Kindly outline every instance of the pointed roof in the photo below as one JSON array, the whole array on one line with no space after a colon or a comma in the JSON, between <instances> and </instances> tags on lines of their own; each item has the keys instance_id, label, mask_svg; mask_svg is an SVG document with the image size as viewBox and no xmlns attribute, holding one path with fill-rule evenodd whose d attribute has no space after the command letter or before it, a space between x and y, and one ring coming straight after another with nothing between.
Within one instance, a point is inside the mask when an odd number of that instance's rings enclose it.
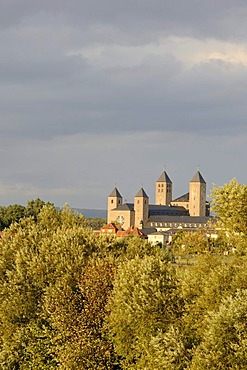
<instances>
[{"instance_id":1,"label":"pointed roof","mask_svg":"<svg viewBox=\"0 0 247 370\"><path fill-rule=\"evenodd\" d=\"M139 197L148 198L148 196L142 187L141 188L138 192L135 197Z\"/></svg>"},{"instance_id":2,"label":"pointed roof","mask_svg":"<svg viewBox=\"0 0 247 370\"><path fill-rule=\"evenodd\" d=\"M197 171L193 177L190 182L195 182L206 183L204 179L199 171Z\"/></svg>"},{"instance_id":3,"label":"pointed roof","mask_svg":"<svg viewBox=\"0 0 247 370\"><path fill-rule=\"evenodd\" d=\"M167 173L165 172L167 171L163 171L159 178L156 182L161 182L172 183L172 182Z\"/></svg>"},{"instance_id":4,"label":"pointed roof","mask_svg":"<svg viewBox=\"0 0 247 370\"><path fill-rule=\"evenodd\" d=\"M119 229L118 225L117 225L114 223L110 223L106 225L104 225L104 226L100 228L100 232L108 232L110 230L114 230L112 231L116 234Z\"/></svg>"},{"instance_id":5,"label":"pointed roof","mask_svg":"<svg viewBox=\"0 0 247 370\"><path fill-rule=\"evenodd\" d=\"M109 196L110 197L118 197L122 198L122 197L117 188L115 187Z\"/></svg>"},{"instance_id":6,"label":"pointed roof","mask_svg":"<svg viewBox=\"0 0 247 370\"><path fill-rule=\"evenodd\" d=\"M127 203L117 206L117 208L115 208L111 211L116 211L114 210L121 211L133 211L134 209L134 204L132 203Z\"/></svg>"},{"instance_id":7,"label":"pointed roof","mask_svg":"<svg viewBox=\"0 0 247 370\"><path fill-rule=\"evenodd\" d=\"M144 233L139 229L136 227L130 227L126 230L118 230L117 232L117 236L127 236L132 235L137 236L144 237Z\"/></svg>"},{"instance_id":8,"label":"pointed roof","mask_svg":"<svg viewBox=\"0 0 247 370\"><path fill-rule=\"evenodd\" d=\"M188 202L189 200L189 193L185 193L187 194L184 194L180 196L173 200L171 201L174 202Z\"/></svg>"}]
</instances>

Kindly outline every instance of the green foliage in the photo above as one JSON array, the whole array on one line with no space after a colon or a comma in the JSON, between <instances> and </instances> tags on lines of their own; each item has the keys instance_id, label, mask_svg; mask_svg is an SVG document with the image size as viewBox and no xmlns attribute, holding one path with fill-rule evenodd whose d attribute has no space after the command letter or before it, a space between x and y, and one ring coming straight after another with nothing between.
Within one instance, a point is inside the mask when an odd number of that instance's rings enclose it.
<instances>
[{"instance_id":1,"label":"green foliage","mask_svg":"<svg viewBox=\"0 0 247 370\"><path fill-rule=\"evenodd\" d=\"M220 256L207 255L198 260L198 265L187 269L185 274L181 276L181 292L184 302L184 312L177 328L180 338L186 351L184 353L184 364L189 364L193 358L194 352L203 339L207 326L207 318L209 313L214 311L217 312L222 302L230 296L235 294L240 289L247 289L247 283L246 260L242 261L238 258L232 259L225 263Z\"/></svg>"},{"instance_id":2,"label":"green foliage","mask_svg":"<svg viewBox=\"0 0 247 370\"><path fill-rule=\"evenodd\" d=\"M204 331L202 340L195 352L190 369L195 370L199 369L203 370L220 369L232 369L245 370L247 366L247 289L243 290L238 290L235 295L232 295L223 300L219 307L219 309L208 313L207 318L207 325Z\"/></svg>"},{"instance_id":3,"label":"green foliage","mask_svg":"<svg viewBox=\"0 0 247 370\"><path fill-rule=\"evenodd\" d=\"M85 225L92 228L94 230L98 230L106 224L106 219L104 218L85 218Z\"/></svg>"},{"instance_id":4,"label":"green foliage","mask_svg":"<svg viewBox=\"0 0 247 370\"><path fill-rule=\"evenodd\" d=\"M157 364L155 348L153 344L154 338L158 337L167 331L170 324L176 320L180 313L180 301L177 295L178 290L175 272L172 266L161 258L159 255L152 256L136 257L133 259L122 263L119 268L114 284L113 295L110 305L109 328L117 354L123 358L122 365L124 369L154 369Z\"/></svg>"},{"instance_id":5,"label":"green foliage","mask_svg":"<svg viewBox=\"0 0 247 370\"><path fill-rule=\"evenodd\" d=\"M247 185L238 184L238 180L234 179L228 184L226 184L220 187L214 187L211 193L212 201L212 210L217 213L220 222L223 227L230 231L247 234Z\"/></svg>"},{"instance_id":6,"label":"green foliage","mask_svg":"<svg viewBox=\"0 0 247 370\"><path fill-rule=\"evenodd\" d=\"M13 205L10 205L6 207L1 206L0 209L0 230L4 230L4 229L9 227L12 223L17 222L26 217L33 217L35 221L37 221L37 217L43 207L46 203L45 202L37 198L36 200L32 200L28 201L26 207L17 204ZM48 202L47 204L52 204Z\"/></svg>"},{"instance_id":7,"label":"green foliage","mask_svg":"<svg viewBox=\"0 0 247 370\"><path fill-rule=\"evenodd\" d=\"M117 238L111 235L104 236L93 233L92 226L83 216L71 211L67 205L59 211L52 205L39 200L30 201L25 209L18 207L0 207L0 226L8 220L10 226L4 231L0 244L0 368L4 370L64 370L91 369L100 370L127 369L150 370L245 369L247 365L247 332L246 323L247 273L245 221L244 211L246 197L245 188L234 182L215 191L214 204L219 216L221 232L212 251L203 231L192 233L177 233L173 247L176 254L197 256L193 265L176 264L172 253L169 249L151 246L148 242L137 237ZM238 189L240 194L238 211L241 217L226 208L225 196L231 194L229 208L237 201ZM231 251L231 247L238 247L235 255L223 256L214 252Z\"/></svg>"},{"instance_id":8,"label":"green foliage","mask_svg":"<svg viewBox=\"0 0 247 370\"><path fill-rule=\"evenodd\" d=\"M0 330L1 336L0 367L4 369L51 369L55 368L66 369L110 369L117 366L117 360L112 343L109 339L104 323L107 312L105 308L112 290L112 282L117 264L123 259L132 259L139 255L163 253L164 258L168 258L165 252L151 248L149 244L137 238L121 239L110 237L102 237L94 233L85 226L85 220L83 216L73 212L67 206L58 212L53 205L47 204L42 207L36 218L23 218L18 224L14 222L4 234L0 246L0 282L1 286L0 305Z\"/></svg>"},{"instance_id":9,"label":"green foliage","mask_svg":"<svg viewBox=\"0 0 247 370\"><path fill-rule=\"evenodd\" d=\"M238 254L243 254L247 253L247 185L239 184L237 180L233 179L229 184L226 184L221 187L214 187L211 193L212 199L212 208L217 214L218 220L217 224L222 242L221 247L224 243L225 250L231 251L236 249Z\"/></svg>"},{"instance_id":10,"label":"green foliage","mask_svg":"<svg viewBox=\"0 0 247 370\"><path fill-rule=\"evenodd\" d=\"M173 239L172 245L172 249L176 255L182 256L192 254L203 254L208 253L213 250L212 249L211 245L207 237L206 231L204 230L200 230L199 228L199 230L191 232L181 231L177 233Z\"/></svg>"},{"instance_id":11,"label":"green foliage","mask_svg":"<svg viewBox=\"0 0 247 370\"><path fill-rule=\"evenodd\" d=\"M20 205L16 205L18 204L14 205L10 205L7 207L0 207L0 229L2 230L5 228L10 226L12 222L17 222L24 217L25 213L25 207Z\"/></svg>"},{"instance_id":12,"label":"green foliage","mask_svg":"<svg viewBox=\"0 0 247 370\"><path fill-rule=\"evenodd\" d=\"M1 287L0 304L1 340L0 367L4 369L42 369L63 368L62 363L66 363L65 359L72 353L69 343L71 336L65 319L58 327L59 314L56 321L51 313L57 313L67 307L64 317L71 317L71 322L76 319L75 312L76 303L82 295L80 291L83 280L83 274L89 260L94 253L102 247L102 241L83 226L84 218L71 212L67 207L59 212L51 205L45 205L37 216L37 222L32 218L22 219L19 224L13 224L4 235L0 247L0 281ZM74 358L74 369L80 362L82 356L88 356L84 353ZM56 338L62 338L63 350L61 355L59 340ZM50 310L49 302L56 299L55 303ZM59 358L64 358L61 363ZM105 250L109 246L105 245Z\"/></svg>"},{"instance_id":13,"label":"green foliage","mask_svg":"<svg viewBox=\"0 0 247 370\"><path fill-rule=\"evenodd\" d=\"M33 217L36 222L37 218L37 217L41 210L44 206L46 203L42 200L38 198L34 200L29 200L26 205L25 210L25 217ZM50 204L49 202L48 204Z\"/></svg>"},{"instance_id":14,"label":"green foliage","mask_svg":"<svg viewBox=\"0 0 247 370\"><path fill-rule=\"evenodd\" d=\"M112 289L112 282L114 271L114 263L109 260L98 260L90 259L84 268L77 280L72 282L70 276L65 276L54 285L47 290L44 301L45 311L50 324L55 332L52 340L54 348L56 349L56 357L60 369L110 369L111 365L114 361L114 354L112 344L108 339L103 326L106 313L105 307Z\"/></svg>"}]
</instances>

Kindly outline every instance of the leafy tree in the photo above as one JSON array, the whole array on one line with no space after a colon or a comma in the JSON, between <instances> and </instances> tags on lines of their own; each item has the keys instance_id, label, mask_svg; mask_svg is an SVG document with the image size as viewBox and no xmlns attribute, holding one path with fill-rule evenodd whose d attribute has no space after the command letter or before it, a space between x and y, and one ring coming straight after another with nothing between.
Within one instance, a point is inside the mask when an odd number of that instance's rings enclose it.
<instances>
[{"instance_id":1,"label":"leafy tree","mask_svg":"<svg viewBox=\"0 0 247 370\"><path fill-rule=\"evenodd\" d=\"M94 230L98 230L103 226L106 224L106 219L104 218L86 218L85 221L85 225L87 225L87 226L92 228Z\"/></svg>"},{"instance_id":2,"label":"leafy tree","mask_svg":"<svg viewBox=\"0 0 247 370\"><path fill-rule=\"evenodd\" d=\"M6 226L4 218L5 212L5 208L7 207L0 206L0 231L4 230L4 229Z\"/></svg>"},{"instance_id":3,"label":"leafy tree","mask_svg":"<svg viewBox=\"0 0 247 370\"><path fill-rule=\"evenodd\" d=\"M0 246L0 282L1 286L0 305L0 332L1 336L0 351L0 368L5 369L44 369L63 368L66 358L70 358L71 347L68 343L71 338L71 329L75 330L75 325L69 330L64 319L59 327L59 313L63 307L69 308L64 317L71 318L70 324L77 321L74 312L80 311L84 299L80 301L83 294L79 289L87 291L87 287L83 288L84 271L90 270L87 261L98 251L108 247L106 243L83 226L84 218L75 214L66 208L58 212L53 205L45 205L37 216L37 222L30 218L22 219L19 224L12 224L8 231L4 233ZM74 357L74 365L68 368L77 368L85 354L81 351L79 356ZM59 343L63 343L63 352L61 352ZM97 285L94 283L95 295ZM98 297L103 297L100 291ZM57 316L55 321L53 311Z\"/></svg>"},{"instance_id":4,"label":"leafy tree","mask_svg":"<svg viewBox=\"0 0 247 370\"><path fill-rule=\"evenodd\" d=\"M37 221L37 217L43 207L46 203L42 200L39 198L38 198L34 200L29 200L26 205L25 210L25 217L34 217L35 221Z\"/></svg>"},{"instance_id":5,"label":"leafy tree","mask_svg":"<svg viewBox=\"0 0 247 370\"><path fill-rule=\"evenodd\" d=\"M226 184L220 187L214 187L211 193L212 201L212 210L217 213L217 216L222 226L228 230L237 232L247 234L247 185L239 184L237 180L233 178L228 185Z\"/></svg>"},{"instance_id":6,"label":"leafy tree","mask_svg":"<svg viewBox=\"0 0 247 370\"><path fill-rule=\"evenodd\" d=\"M184 308L183 315L175 327L175 333L179 339L178 343L183 343L179 346L185 348L180 360L183 364L183 368L189 364L193 358L195 352L204 338L208 323L207 319L210 312L217 312L222 302L230 296L235 295L237 291L247 289L247 283L246 260L241 260L238 256L234 259L228 260L226 264L222 256L207 255L201 257L198 261L198 265L186 269L186 272L180 276L181 282L181 296L184 302Z\"/></svg>"},{"instance_id":7,"label":"leafy tree","mask_svg":"<svg viewBox=\"0 0 247 370\"><path fill-rule=\"evenodd\" d=\"M3 238L0 244L0 282L1 286L0 305L0 369L50 369L113 369L119 366L110 337L105 326L106 307L112 290L112 282L118 264L125 259L130 260L135 259L137 255L143 256L147 253L155 255L159 253L164 256L163 260L170 258L167 254L159 249L152 248L149 244L137 238L121 239L110 236L101 237L85 226L85 219L82 215L72 212L67 206L58 212L52 204L45 204L37 215L37 220L32 217L24 218L18 223L13 223L8 230L4 232Z\"/></svg>"},{"instance_id":8,"label":"leafy tree","mask_svg":"<svg viewBox=\"0 0 247 370\"><path fill-rule=\"evenodd\" d=\"M25 214L25 207L17 204L13 205L10 205L6 207L0 207L0 224L1 230L10 226L12 222L19 222L19 220L23 218Z\"/></svg>"},{"instance_id":9,"label":"leafy tree","mask_svg":"<svg viewBox=\"0 0 247 370\"><path fill-rule=\"evenodd\" d=\"M201 370L222 369L234 369L243 370L247 368L247 330L246 326L247 320L247 289L243 290L238 290L235 295L232 295L223 300L218 310L208 313L207 320L207 327L203 334L203 338L201 343L196 350L190 368L192 370L203 369Z\"/></svg>"},{"instance_id":10,"label":"leafy tree","mask_svg":"<svg viewBox=\"0 0 247 370\"><path fill-rule=\"evenodd\" d=\"M178 290L176 276L173 267L158 255L150 256L136 257L121 264L118 270L114 284L112 300L110 302L109 329L117 354L123 358L122 365L124 369L159 369L157 362L157 352L153 341L163 335L180 314L180 305L181 303L177 294Z\"/></svg>"},{"instance_id":11,"label":"leafy tree","mask_svg":"<svg viewBox=\"0 0 247 370\"><path fill-rule=\"evenodd\" d=\"M174 253L180 255L180 256L192 254L193 256L194 254L209 253L211 250L211 246L209 241L205 230L196 230L198 231L188 232L182 231L177 233L173 239L172 246Z\"/></svg>"},{"instance_id":12,"label":"leafy tree","mask_svg":"<svg viewBox=\"0 0 247 370\"><path fill-rule=\"evenodd\" d=\"M69 276L64 276L57 284L47 291L45 299L45 310L51 326L55 329L55 334L53 340L53 344L56 348L57 360L60 365L59 368L64 369L111 369L116 360L111 342L108 338L104 328L104 321L106 313L105 307L112 289L112 281L114 273L114 264L110 259L99 260L91 259L85 267L82 274L74 284L68 283Z\"/></svg>"}]
</instances>

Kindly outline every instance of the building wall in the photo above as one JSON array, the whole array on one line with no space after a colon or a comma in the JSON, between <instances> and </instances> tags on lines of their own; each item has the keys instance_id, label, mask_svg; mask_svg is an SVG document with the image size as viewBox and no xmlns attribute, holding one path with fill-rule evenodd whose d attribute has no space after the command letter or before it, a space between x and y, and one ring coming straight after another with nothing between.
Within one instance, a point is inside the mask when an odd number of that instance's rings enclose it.
<instances>
[{"instance_id":1,"label":"building wall","mask_svg":"<svg viewBox=\"0 0 247 370\"><path fill-rule=\"evenodd\" d=\"M166 238L164 234L161 233L157 234L159 233L155 233L153 234L149 234L148 237L148 241L153 245L157 245L155 244L161 243L163 245L167 244L166 243Z\"/></svg>"},{"instance_id":2,"label":"building wall","mask_svg":"<svg viewBox=\"0 0 247 370\"><path fill-rule=\"evenodd\" d=\"M121 225L121 227L125 230L130 227L135 225L134 224L135 220L135 216L134 211L128 210L113 210L109 212L108 211L110 221L108 221L108 223L115 222L115 223L117 222L119 217L123 217L124 219L124 221Z\"/></svg>"},{"instance_id":3,"label":"building wall","mask_svg":"<svg viewBox=\"0 0 247 370\"><path fill-rule=\"evenodd\" d=\"M181 206L188 210L189 208L189 202L183 202L175 201L170 203L172 204L170 205L177 206Z\"/></svg>"},{"instance_id":4,"label":"building wall","mask_svg":"<svg viewBox=\"0 0 247 370\"><path fill-rule=\"evenodd\" d=\"M190 182L190 191L189 210L190 216L206 216L206 185L205 183L195 182Z\"/></svg>"},{"instance_id":5,"label":"building wall","mask_svg":"<svg viewBox=\"0 0 247 370\"><path fill-rule=\"evenodd\" d=\"M134 208L135 216L134 226L138 228L142 228L147 222L148 218L148 209L149 205L148 198L136 197L135 196L134 203Z\"/></svg>"},{"instance_id":6,"label":"building wall","mask_svg":"<svg viewBox=\"0 0 247 370\"><path fill-rule=\"evenodd\" d=\"M156 183L156 200L155 204L158 205L170 205L170 204L172 200L172 183L169 183L158 181Z\"/></svg>"},{"instance_id":7,"label":"building wall","mask_svg":"<svg viewBox=\"0 0 247 370\"><path fill-rule=\"evenodd\" d=\"M122 205L122 197L113 197L109 196L108 199L107 217L107 223L111 223L113 221L112 218L111 211L121 205Z\"/></svg>"}]
</instances>

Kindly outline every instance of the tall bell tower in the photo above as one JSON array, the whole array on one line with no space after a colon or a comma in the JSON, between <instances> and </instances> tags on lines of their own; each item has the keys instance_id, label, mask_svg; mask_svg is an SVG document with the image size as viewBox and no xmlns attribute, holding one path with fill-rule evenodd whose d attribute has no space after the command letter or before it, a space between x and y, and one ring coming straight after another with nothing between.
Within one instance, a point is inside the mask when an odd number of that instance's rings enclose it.
<instances>
[{"instance_id":1,"label":"tall bell tower","mask_svg":"<svg viewBox=\"0 0 247 370\"><path fill-rule=\"evenodd\" d=\"M203 217L206 216L206 183L200 172L198 170L191 180L189 186L189 210L190 216L199 216Z\"/></svg>"},{"instance_id":2,"label":"tall bell tower","mask_svg":"<svg viewBox=\"0 0 247 370\"><path fill-rule=\"evenodd\" d=\"M135 220L135 227L142 228L144 227L148 219L149 202L149 198L143 188L141 188L134 198L134 202Z\"/></svg>"},{"instance_id":3,"label":"tall bell tower","mask_svg":"<svg viewBox=\"0 0 247 370\"><path fill-rule=\"evenodd\" d=\"M108 197L108 201L107 216L107 223L109 223L114 220L114 217L112 215L111 211L121 205L122 205L122 197L117 188L115 187L111 193Z\"/></svg>"},{"instance_id":4,"label":"tall bell tower","mask_svg":"<svg viewBox=\"0 0 247 370\"><path fill-rule=\"evenodd\" d=\"M172 182L166 172L167 171L163 171L159 178L156 182L156 205L170 205L170 204L172 200Z\"/></svg>"}]
</instances>

